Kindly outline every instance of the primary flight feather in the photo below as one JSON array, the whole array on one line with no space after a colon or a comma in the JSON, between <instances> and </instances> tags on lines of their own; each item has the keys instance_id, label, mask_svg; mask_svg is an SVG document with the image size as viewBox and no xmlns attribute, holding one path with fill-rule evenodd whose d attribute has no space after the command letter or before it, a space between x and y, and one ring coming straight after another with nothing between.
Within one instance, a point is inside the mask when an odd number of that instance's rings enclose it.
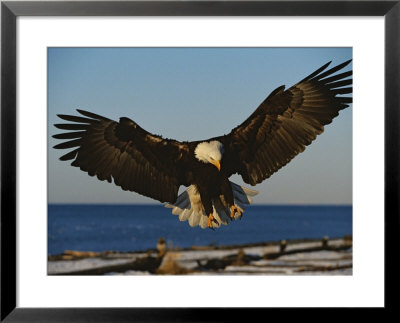
<instances>
[{"instance_id":1,"label":"primary flight feather","mask_svg":"<svg viewBox=\"0 0 400 323\"><path fill-rule=\"evenodd\" d=\"M60 161L73 160L71 165L77 167L100 180L112 181L124 190L133 191L167 204L182 222L187 220L191 226L197 226L214 228L242 216L245 206L252 202L251 196L257 195L257 191L230 182L229 177L237 172L246 184L255 185L268 178L291 160L316 138L341 110L349 106L352 101L352 71L337 73L350 63L350 60L328 70L329 62L287 90L282 86L273 91L245 121L226 135L202 141L184 142L168 139L149 133L129 118L123 117L117 122L97 114L77 109L81 116L57 115L62 119L71 123L55 124L57 128L68 131L52 136L57 139L67 140L53 147L57 149L74 149L61 157ZM178 189L182 185L189 188L178 196Z\"/></svg>"}]
</instances>

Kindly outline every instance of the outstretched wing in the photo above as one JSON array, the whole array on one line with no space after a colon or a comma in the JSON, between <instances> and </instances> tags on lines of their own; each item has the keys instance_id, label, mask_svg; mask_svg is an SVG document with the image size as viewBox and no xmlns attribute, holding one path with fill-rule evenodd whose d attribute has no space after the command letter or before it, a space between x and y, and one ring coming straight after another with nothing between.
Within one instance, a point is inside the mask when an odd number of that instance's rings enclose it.
<instances>
[{"instance_id":1,"label":"outstretched wing","mask_svg":"<svg viewBox=\"0 0 400 323\"><path fill-rule=\"evenodd\" d=\"M81 110L76 110L83 116L57 115L62 119L73 123L55 124L55 127L69 131L64 133L53 135L54 138L68 140L53 147L57 149L73 148L72 151L62 156L59 160L73 160L71 165L78 167L92 176L96 176L100 180L106 180L110 183L114 178L114 183L124 190L133 191L163 202L175 202L180 185L186 185L184 161L189 150L188 146L184 143L167 139L151 134L143 129L133 121L127 118L121 118L119 123L96 114Z\"/></svg>"},{"instance_id":2,"label":"outstretched wing","mask_svg":"<svg viewBox=\"0 0 400 323\"><path fill-rule=\"evenodd\" d=\"M330 63L323 66L287 90L282 86L273 91L260 105L248 119L225 136L218 138L224 145L226 149L222 163L222 169L228 177L235 173L240 174L245 182L254 185L263 181L289 162L317 137L324 129L324 125L331 123L333 118L337 116L339 111L347 107L352 101L351 96L341 96L345 94L352 94L352 87L351 70L339 74L335 74L349 64L351 60L325 71Z\"/></svg>"}]
</instances>

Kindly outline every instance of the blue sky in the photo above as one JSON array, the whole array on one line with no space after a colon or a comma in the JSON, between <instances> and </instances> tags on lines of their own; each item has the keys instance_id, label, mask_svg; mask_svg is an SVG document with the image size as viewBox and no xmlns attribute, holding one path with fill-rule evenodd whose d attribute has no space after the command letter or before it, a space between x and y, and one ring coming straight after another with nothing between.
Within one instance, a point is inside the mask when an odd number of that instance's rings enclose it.
<instances>
[{"instance_id":1,"label":"blue sky","mask_svg":"<svg viewBox=\"0 0 400 323\"><path fill-rule=\"evenodd\" d=\"M53 134L61 132L52 125L60 122L56 114L76 114L77 107L117 120L124 115L134 120L147 131L178 140L200 140L228 133L250 115L272 90L281 85L291 86L327 62L332 60L332 66L352 58L352 48L48 48L48 106L49 142L48 167L49 203L154 203L158 202L131 192L126 192L112 184L100 181L58 159L64 152L51 148L60 141L50 138ZM311 146L270 178L255 187L260 192L253 202L257 204L352 204L352 106L340 113ZM233 176L230 180L242 184L240 176Z\"/></svg>"}]
</instances>

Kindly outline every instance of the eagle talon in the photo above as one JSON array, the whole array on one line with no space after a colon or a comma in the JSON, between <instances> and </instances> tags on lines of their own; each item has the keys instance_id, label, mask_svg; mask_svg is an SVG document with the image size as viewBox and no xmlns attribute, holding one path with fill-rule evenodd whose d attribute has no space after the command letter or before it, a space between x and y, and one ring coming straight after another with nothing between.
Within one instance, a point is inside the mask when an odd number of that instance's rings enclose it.
<instances>
[{"instance_id":1,"label":"eagle talon","mask_svg":"<svg viewBox=\"0 0 400 323\"><path fill-rule=\"evenodd\" d=\"M230 216L231 220L233 220L235 216L235 213L239 213L238 214L241 219L242 215L242 211L235 205L233 205L230 207L231 211Z\"/></svg>"},{"instance_id":2,"label":"eagle talon","mask_svg":"<svg viewBox=\"0 0 400 323\"><path fill-rule=\"evenodd\" d=\"M218 221L213 217L213 213L210 213L208 217L208 227L212 229L213 229L213 223L214 221L217 225L218 223Z\"/></svg>"}]
</instances>

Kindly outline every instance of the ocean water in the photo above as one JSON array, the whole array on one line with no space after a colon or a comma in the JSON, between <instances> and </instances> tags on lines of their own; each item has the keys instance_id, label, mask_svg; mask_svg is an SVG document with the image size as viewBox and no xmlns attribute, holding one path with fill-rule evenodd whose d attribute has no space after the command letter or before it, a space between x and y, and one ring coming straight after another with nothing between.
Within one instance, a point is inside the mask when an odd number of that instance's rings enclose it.
<instances>
[{"instance_id":1,"label":"ocean water","mask_svg":"<svg viewBox=\"0 0 400 323\"><path fill-rule=\"evenodd\" d=\"M155 248L158 238L163 237L171 247L185 247L211 245L225 245L274 241L285 239L304 239L321 238L325 236L333 238L352 234L352 206L278 206L254 205L247 208L241 220L232 221L229 225L213 230L189 226L187 221L181 223L176 215L171 214L171 210L159 205L93 205L49 204L48 209L48 255L60 254L66 250L99 251L113 250L118 251L140 251Z\"/></svg>"}]
</instances>

